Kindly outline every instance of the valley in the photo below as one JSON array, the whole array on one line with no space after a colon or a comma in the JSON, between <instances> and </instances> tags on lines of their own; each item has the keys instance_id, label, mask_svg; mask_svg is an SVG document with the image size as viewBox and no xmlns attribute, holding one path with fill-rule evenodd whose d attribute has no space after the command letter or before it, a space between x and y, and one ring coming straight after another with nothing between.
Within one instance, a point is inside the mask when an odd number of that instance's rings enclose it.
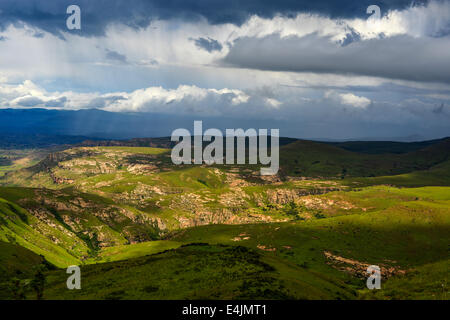
<instances>
[{"instance_id":1,"label":"valley","mask_svg":"<svg viewBox=\"0 0 450 320\"><path fill-rule=\"evenodd\" d=\"M35 299L35 294L28 284L38 268L43 268L46 279L43 299L418 299L448 299L448 246L450 239L450 138L415 146L394 144L392 154L385 148L371 153L359 145L360 153L339 146L303 140L288 141L280 147L280 173L276 176L260 176L258 165L186 165L176 166L171 163L169 145L164 138L121 143L94 141L53 149L39 149L38 153L30 151L16 157L36 157L28 165L8 169L0 181L0 242L4 248L0 260L7 276L1 279L2 298L13 298L20 290L22 298ZM366 267L377 264L383 272L382 290L370 291L365 287ZM82 290L67 290L65 267L80 264L82 272Z\"/></svg>"}]
</instances>

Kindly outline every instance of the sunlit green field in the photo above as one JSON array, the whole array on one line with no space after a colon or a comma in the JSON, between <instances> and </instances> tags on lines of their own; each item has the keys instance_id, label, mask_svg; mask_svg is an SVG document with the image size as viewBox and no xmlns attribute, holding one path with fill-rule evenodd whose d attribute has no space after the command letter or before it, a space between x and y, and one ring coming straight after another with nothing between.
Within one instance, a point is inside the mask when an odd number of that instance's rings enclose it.
<instances>
[{"instance_id":1,"label":"sunlit green field","mask_svg":"<svg viewBox=\"0 0 450 320\"><path fill-rule=\"evenodd\" d=\"M408 165L418 166L418 170L398 174L360 177L330 171L331 176L298 178L289 176L279 180L265 181L253 174L259 170L253 167L236 168L223 166L171 166L167 149L136 147L93 147L69 149L30 168L12 172L0 183L0 243L3 247L0 258L5 276L1 280L2 298L37 298L30 284L39 268L45 273L44 299L448 299L448 284L450 229L450 177L448 160L424 169L424 157L415 161L405 160L403 171ZM71 265L80 265L82 273L82 290L71 291L66 288L67 275L64 269ZM378 265L382 271L382 290L370 291L366 287L368 265ZM304 164L312 159L308 156L302 165L308 173L327 171L328 165ZM358 161L355 154L344 151L342 159L335 157L333 161ZM286 170L295 170L296 162L292 159Z\"/></svg>"}]
</instances>

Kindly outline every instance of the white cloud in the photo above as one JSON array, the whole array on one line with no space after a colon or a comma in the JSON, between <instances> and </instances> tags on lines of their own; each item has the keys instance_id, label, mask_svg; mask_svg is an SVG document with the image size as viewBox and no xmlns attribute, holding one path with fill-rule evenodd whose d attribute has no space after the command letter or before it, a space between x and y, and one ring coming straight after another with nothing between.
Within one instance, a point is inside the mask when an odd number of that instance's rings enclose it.
<instances>
[{"instance_id":1,"label":"white cloud","mask_svg":"<svg viewBox=\"0 0 450 320\"><path fill-rule=\"evenodd\" d=\"M376 22L371 22L366 19L334 19L312 14L299 14L294 17L277 16L271 19L252 16L243 25L223 24L211 25L205 20L190 22L178 20L168 20L154 21L151 26L138 30L119 24L110 24L104 36L92 37L81 37L68 32L64 34L66 41L47 33L25 25L20 27L10 26L2 34L8 39L0 43L0 69L6 73L24 79L30 79L48 77L58 77L87 80L103 66L116 66L104 52L116 52L123 56L123 61L128 65L121 68L142 67L143 62L149 67L148 72L152 72L160 67L169 66L214 66L217 60L226 56L235 40L243 37L262 38L277 33L282 39L294 36L301 37L314 33L319 37L326 37L336 42L342 41L351 32L358 33L362 40L403 35L418 37L434 36L449 30L450 16L450 1L432 1L426 6L417 6L399 11L382 12L383 18ZM191 39L202 38L214 39L223 45L222 50L207 51L198 48ZM42 38L33 37L37 31L43 34Z\"/></svg>"},{"instance_id":2,"label":"white cloud","mask_svg":"<svg viewBox=\"0 0 450 320\"><path fill-rule=\"evenodd\" d=\"M166 112L170 110L177 112L189 110L208 113L216 113L221 106L236 106L247 102L250 97L242 91L228 88L220 89L210 89L200 88L196 86L182 85L175 89L165 89L161 87L153 87L137 90L128 94L121 94L123 98L112 102L104 109L111 111L151 111ZM104 95L99 98L108 97Z\"/></svg>"},{"instance_id":3,"label":"white cloud","mask_svg":"<svg viewBox=\"0 0 450 320\"><path fill-rule=\"evenodd\" d=\"M273 98L266 98L265 100L266 104L276 109L278 109L282 103L282 102L279 101Z\"/></svg>"},{"instance_id":4,"label":"white cloud","mask_svg":"<svg viewBox=\"0 0 450 320\"><path fill-rule=\"evenodd\" d=\"M346 93L344 94L340 94L340 99L342 104L348 105L359 108L366 108L371 102L369 98L357 96L351 93Z\"/></svg>"},{"instance_id":5,"label":"white cloud","mask_svg":"<svg viewBox=\"0 0 450 320\"><path fill-rule=\"evenodd\" d=\"M384 37L390 37L400 35L409 35L417 37L426 36L434 36L440 34L443 30L448 32L450 15L450 2L446 1L431 1L426 5L422 5L412 6L403 10L394 10L386 12L381 12L382 18L378 20L372 19L363 19L359 18L349 19L333 19L318 15L302 13L290 18L280 16L269 19L261 18L257 16L253 16L245 23L241 27L237 27L230 33L229 37L234 40L240 37L257 37L261 38L273 34L279 34L281 38L293 36L302 37L312 33L316 33L321 36L330 37L335 41L343 40L350 31L358 33L363 40Z\"/></svg>"},{"instance_id":6,"label":"white cloud","mask_svg":"<svg viewBox=\"0 0 450 320\"><path fill-rule=\"evenodd\" d=\"M112 111L120 111L178 113L188 113L193 111L206 114L219 114L223 108L234 107L247 103L251 97L241 90L224 88L220 89L214 89L200 88L196 86L181 85L175 89L166 89L161 86L135 90L129 93L125 92L95 93L79 93L71 91L61 92L49 92L27 79L21 84L17 85L11 84L0 84L0 101L1 105L14 108L31 107L71 109L96 108Z\"/></svg>"},{"instance_id":7,"label":"white cloud","mask_svg":"<svg viewBox=\"0 0 450 320\"><path fill-rule=\"evenodd\" d=\"M329 90L324 93L324 98L346 106L350 106L363 109L370 105L371 101L371 100L367 98L362 96L358 96L350 92L343 93L339 93L334 90Z\"/></svg>"},{"instance_id":8,"label":"white cloud","mask_svg":"<svg viewBox=\"0 0 450 320\"><path fill-rule=\"evenodd\" d=\"M306 126L314 124L319 127L317 134L333 120L347 122L349 113L354 119L384 123L420 123L428 116L430 126L448 119L448 108L444 107L438 120L435 112L450 94L450 83L421 82L427 74L429 81L449 74L441 62L449 52L448 37L437 37L449 29L450 3L433 1L427 6L414 7L400 11L382 12L383 18L377 22L369 22L365 19L334 19L312 14L300 14L292 18L279 16L269 19L254 16L239 26L228 24L210 24L205 20L187 22L180 20L153 21L151 26L137 30L120 24L110 24L103 36L81 37L67 32L65 41L45 31L40 39L33 36L36 30L27 26L11 26L1 32L6 39L0 43L0 107L42 107L72 109L95 108L112 111L155 112L196 115L215 115L239 118L243 117L290 120L301 118ZM329 67L326 71L301 66L294 72L225 67L218 62L243 40L248 39L260 41L276 36L281 40L278 45L265 51L250 49L249 59L253 62L272 56L279 51L297 60L307 54L315 58L314 66ZM213 39L222 45L222 49L209 52L197 47L192 39ZM420 63L416 72L408 57L421 52L431 60ZM356 43L343 47L341 43L349 33L354 33ZM291 68L296 65L282 54L274 59L284 63ZM402 76L390 75L400 68L404 72ZM365 57L371 57L376 63L366 63ZM370 68L367 72L356 72L361 68ZM411 49L401 51L407 43ZM315 49L326 55L320 57ZM358 67L354 75L348 73ZM332 69L336 64L343 69ZM293 44L304 42L302 47ZM309 39L311 46L304 43Z\"/></svg>"}]
</instances>

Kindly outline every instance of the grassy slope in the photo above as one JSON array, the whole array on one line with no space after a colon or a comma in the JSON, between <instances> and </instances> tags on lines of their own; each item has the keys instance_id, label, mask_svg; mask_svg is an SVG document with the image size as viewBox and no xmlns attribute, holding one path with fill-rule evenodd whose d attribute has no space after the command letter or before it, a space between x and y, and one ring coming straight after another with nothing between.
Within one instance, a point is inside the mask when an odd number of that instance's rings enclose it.
<instances>
[{"instance_id":1,"label":"grassy slope","mask_svg":"<svg viewBox=\"0 0 450 320\"><path fill-rule=\"evenodd\" d=\"M434 166L449 160L450 152L450 137L428 146L422 149L400 154L373 154L352 152L335 146L323 143L301 140L280 147L280 173L284 176L335 177L369 177L388 176L408 173L420 170L427 170ZM130 178L130 174L125 167L137 164L154 164L159 168L173 172L192 167L188 166L175 167L170 163L169 149L164 149L141 147L92 147L90 148L75 148L53 154L39 164L31 168L18 171L10 174L0 182L4 185L28 186L52 188L63 188L65 184L55 184L53 180L55 176L73 180L74 185L81 186L89 176L92 180L101 179L100 174L104 175L105 181L117 178L117 173L124 173L124 178ZM258 172L258 166L252 165L232 166L242 172ZM219 166L220 169L227 170L231 167ZM125 181L116 181L122 185Z\"/></svg>"},{"instance_id":2,"label":"grassy slope","mask_svg":"<svg viewBox=\"0 0 450 320\"><path fill-rule=\"evenodd\" d=\"M361 293L361 299L381 299L385 300L390 299L425 299L432 300L436 299L441 300L447 300L450 298L449 285L449 279L450 259L447 258L437 262L422 265L411 270L406 275L393 278L385 283L383 286L383 290L378 290L369 292L368 289Z\"/></svg>"},{"instance_id":3,"label":"grassy slope","mask_svg":"<svg viewBox=\"0 0 450 320\"><path fill-rule=\"evenodd\" d=\"M448 186L450 183L450 161L445 161L434 166L427 170L421 170L403 174L390 176L384 176L360 178L351 178L341 182L355 186L382 185L380 184L407 187L434 186Z\"/></svg>"},{"instance_id":4,"label":"grassy slope","mask_svg":"<svg viewBox=\"0 0 450 320\"><path fill-rule=\"evenodd\" d=\"M89 263L129 259L125 261L83 266L84 289L80 292L68 292L65 288L65 270L54 271L49 274L48 298L203 298L207 297L228 298L355 298L357 291L362 298L446 298L445 284L449 262L447 258L450 229L450 189L445 187L400 189L383 186L374 186L351 192L334 192L312 198L320 202L332 201L339 204L305 209L316 213L323 219L273 224L219 225L191 228L174 235L170 241L147 243L103 249L96 258L85 261ZM303 167L302 173L340 175L345 167L349 175L358 174L379 164L375 174L387 171L392 174L392 159L384 162L375 157L354 159L355 154L338 148L324 152L321 145L303 145L301 155L297 145L294 152L285 157L289 170L298 170L296 159L300 159ZM18 188L12 193L10 188L2 190L1 211L6 222L1 226L4 240L10 241L6 234L14 235L18 243L46 256L60 266L71 264L73 257L58 252L61 248L31 229L16 201L28 196L25 189ZM124 176L102 191L120 194L124 185L141 182L157 185L165 184L171 188L200 193L207 192L208 197L228 190L223 179L212 173L213 169L195 167L160 173L155 181L146 176ZM390 266L411 271L405 276L396 276L384 282L386 290L375 293L364 290L365 281L333 268L325 256L325 250L346 258L366 263ZM393 176L349 179L340 182L359 187L381 184L405 186L449 185L448 160L427 170ZM416 158L409 160L401 155L395 155L402 164L401 170L426 167L444 157L444 153L434 145L434 149L416 153ZM81 181L95 183L115 179L116 175L106 174L85 178ZM208 242L209 246L178 247L181 243ZM246 192L263 191L270 186L245 187ZM251 249L244 255L238 249L223 246L239 245ZM142 256L173 248L178 248L150 257ZM340 203L352 203L351 209L343 209ZM285 183L281 187L292 188L293 183ZM225 261L236 261L230 267ZM302 206L292 210L305 210ZM412 284L418 284L418 288L413 289ZM109 153L118 151L110 148Z\"/></svg>"},{"instance_id":5,"label":"grassy slope","mask_svg":"<svg viewBox=\"0 0 450 320\"><path fill-rule=\"evenodd\" d=\"M85 261L85 263L90 264L104 262L110 262L131 259L129 258L134 258L157 253L167 250L177 248L183 244L179 242L167 240L161 241L155 241L139 243L130 245L126 245L110 247L103 248L99 253L98 256L89 260Z\"/></svg>"},{"instance_id":6,"label":"grassy slope","mask_svg":"<svg viewBox=\"0 0 450 320\"><path fill-rule=\"evenodd\" d=\"M17 289L25 283L29 283L33 277L38 267L44 270L56 269L53 265L49 264L43 257L38 255L34 252L17 245L0 241L0 300L10 299L17 295Z\"/></svg>"},{"instance_id":7,"label":"grassy slope","mask_svg":"<svg viewBox=\"0 0 450 320\"><path fill-rule=\"evenodd\" d=\"M24 248L20 246L0 241L0 282L7 281L12 277L28 277L33 274L33 267L43 263L45 259L32 251Z\"/></svg>"},{"instance_id":8,"label":"grassy slope","mask_svg":"<svg viewBox=\"0 0 450 320\"><path fill-rule=\"evenodd\" d=\"M65 287L66 275L61 271L52 272L48 278L49 285L46 291L46 298L53 299L215 299L283 299L298 298L321 299L351 297L352 293L320 275L311 274L295 265L277 260L260 252L243 247L215 245L190 245L145 257L112 263L84 266L82 270L83 278L81 291L68 291Z\"/></svg>"},{"instance_id":9,"label":"grassy slope","mask_svg":"<svg viewBox=\"0 0 450 320\"><path fill-rule=\"evenodd\" d=\"M336 146L349 151L359 152L373 154L379 154L396 153L398 154L411 152L420 150L427 147L435 144L440 143L448 138L425 141L417 142L404 142L382 141L358 141L336 142L325 142L328 144Z\"/></svg>"},{"instance_id":10,"label":"grassy slope","mask_svg":"<svg viewBox=\"0 0 450 320\"><path fill-rule=\"evenodd\" d=\"M378 187L378 188L349 193L349 198L357 197L357 201L372 205L377 205L381 210L373 209L364 213L347 215L303 222L264 225L232 226L207 226L187 230L175 236L173 240L189 242L204 241L212 243L220 243L233 244L236 236L243 233L250 238L237 243L252 248L263 246L276 250L269 253L280 259L284 259L318 273L347 282L350 288L360 291L365 298L369 295L363 280L346 279L345 273L339 272L327 265L324 250L340 256L369 264L382 265L408 270L407 276L397 276L385 281L386 289L376 293L375 298L385 298L389 297L398 299L419 298L444 298L448 288L443 290L442 285L448 283L448 273L444 272L449 269L448 248L450 241L450 188L441 188L399 189ZM414 283L422 286L410 291ZM391 195L385 197L380 197L383 193Z\"/></svg>"},{"instance_id":11,"label":"grassy slope","mask_svg":"<svg viewBox=\"0 0 450 320\"><path fill-rule=\"evenodd\" d=\"M167 161L166 149L161 149L133 147L97 147L95 148L77 148L65 151L62 155L55 156L36 167L9 175L5 181L10 185L24 185L56 190L67 193L70 188L83 191L83 198L88 194L95 194L105 199L110 199L113 204L121 207L140 215L162 219L169 230L179 228L181 218L194 220L196 211L212 212L220 218L222 210L230 209L230 205L220 202L222 195L234 191L226 181L226 175L224 171L216 168L208 168L196 166L187 166L180 168L174 168L170 164L167 168L165 162L162 166L160 162ZM240 207L232 208L237 216L242 215L242 219L247 219L246 207L256 207L251 201ZM71 183L56 183L52 180L52 176L67 179L71 179ZM283 213L279 213L276 218L288 218ZM260 188L259 193L265 192L264 188ZM150 163L154 168L147 169ZM265 215L266 211L257 213Z\"/></svg>"},{"instance_id":12,"label":"grassy slope","mask_svg":"<svg viewBox=\"0 0 450 320\"><path fill-rule=\"evenodd\" d=\"M364 177L401 174L419 170L424 170L445 161L449 159L450 153L450 139L446 139L441 142L434 144L423 149L401 154L372 154L352 152L341 148L323 143L301 140L295 142L287 145L280 148L280 163L282 174L290 176L295 176L348 177Z\"/></svg>"},{"instance_id":13,"label":"grassy slope","mask_svg":"<svg viewBox=\"0 0 450 320\"><path fill-rule=\"evenodd\" d=\"M23 246L46 256L50 262L62 267L80 263L88 258L96 255L100 249L99 240L106 245L121 245L129 243L129 239L151 240L156 228L151 224L141 224L137 221L132 221L126 214L123 208L117 206L110 200L91 194L85 194L72 189L67 189L58 191L11 187L0 187L0 214L0 239L7 241L13 241ZM146 214L130 207L137 216Z\"/></svg>"},{"instance_id":14,"label":"grassy slope","mask_svg":"<svg viewBox=\"0 0 450 320\"><path fill-rule=\"evenodd\" d=\"M58 229L53 228L41 222L22 208L15 204L4 199L0 198L0 240L14 243L24 247L38 254L45 256L49 261L57 266L63 267L72 264L79 264L80 260L74 254L75 250L69 252L68 249L77 245L82 252L87 252L87 247L83 247L83 243L74 241ZM46 232L67 241L64 245L57 245L40 232Z\"/></svg>"},{"instance_id":15,"label":"grassy slope","mask_svg":"<svg viewBox=\"0 0 450 320\"><path fill-rule=\"evenodd\" d=\"M109 146L107 147L99 147L100 150L111 151L119 151L137 154L145 154L156 155L166 153L170 151L167 149L160 148L140 147L136 147L116 146Z\"/></svg>"},{"instance_id":16,"label":"grassy slope","mask_svg":"<svg viewBox=\"0 0 450 320\"><path fill-rule=\"evenodd\" d=\"M208 246L197 245L184 247L145 257L138 256L155 253L155 246L142 244L122 247L117 250L118 258L129 258L125 261L83 266L82 271L84 282L83 291L70 292L64 288L66 277L62 270L49 273L49 286L46 292L47 298L145 299L248 298L303 298L316 299L377 298L413 299L420 298L442 299L446 297L445 285L449 263L447 252L450 239L450 187L431 187L412 189L401 189L378 186L352 192L335 192L319 196L326 199L342 198L360 208L350 214L334 216L333 207L322 209L325 218L306 221L270 224L236 225L212 225L186 229L172 236L167 248L177 247L181 244L208 242ZM365 279L340 270L325 257L326 252L363 263L379 265L407 271L407 275L397 275L387 280L383 278L381 291L374 293L365 288ZM111 248L100 255L103 261L115 249ZM247 247L250 251L242 254L236 246Z\"/></svg>"},{"instance_id":17,"label":"grassy slope","mask_svg":"<svg viewBox=\"0 0 450 320\"><path fill-rule=\"evenodd\" d=\"M6 173L18 170L29 167L36 164L44 158L50 152L45 149L15 149L1 150L0 148L0 177L5 175Z\"/></svg>"}]
</instances>

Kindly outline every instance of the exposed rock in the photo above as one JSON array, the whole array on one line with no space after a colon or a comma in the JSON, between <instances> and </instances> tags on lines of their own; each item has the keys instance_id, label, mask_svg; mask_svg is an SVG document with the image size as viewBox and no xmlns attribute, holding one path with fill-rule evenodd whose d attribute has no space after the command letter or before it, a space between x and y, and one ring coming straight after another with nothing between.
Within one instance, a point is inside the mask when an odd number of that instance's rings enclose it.
<instances>
[{"instance_id":1,"label":"exposed rock","mask_svg":"<svg viewBox=\"0 0 450 320\"><path fill-rule=\"evenodd\" d=\"M335 268L342 271L346 272L361 278L368 278L367 268L372 264L360 262L356 260L350 259L335 255L328 251L324 251L324 254L327 259L327 263L331 265ZM400 274L404 275L407 271L403 270L396 266L390 266L383 264L375 264L380 267L381 277L386 279L394 275Z\"/></svg>"},{"instance_id":2,"label":"exposed rock","mask_svg":"<svg viewBox=\"0 0 450 320\"><path fill-rule=\"evenodd\" d=\"M261 244L257 245L257 248L261 250L266 251L272 252L276 251L276 248L273 248L267 247L263 245L259 245Z\"/></svg>"}]
</instances>

